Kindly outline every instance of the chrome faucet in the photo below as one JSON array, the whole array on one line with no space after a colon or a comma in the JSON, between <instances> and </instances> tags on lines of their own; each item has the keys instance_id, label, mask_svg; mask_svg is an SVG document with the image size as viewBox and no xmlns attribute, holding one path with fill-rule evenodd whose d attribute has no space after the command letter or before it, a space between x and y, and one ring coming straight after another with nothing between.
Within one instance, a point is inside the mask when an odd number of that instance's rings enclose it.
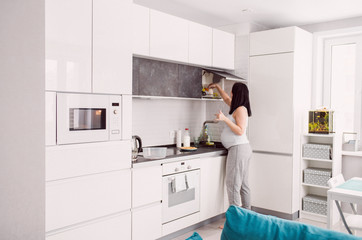
<instances>
[{"instance_id":1,"label":"chrome faucet","mask_svg":"<svg viewBox=\"0 0 362 240\"><path fill-rule=\"evenodd\" d=\"M213 123L217 124L219 122L215 120L207 120L203 123L203 127L200 135L200 142L209 142L210 140L208 132L207 125L209 123Z\"/></svg>"}]
</instances>

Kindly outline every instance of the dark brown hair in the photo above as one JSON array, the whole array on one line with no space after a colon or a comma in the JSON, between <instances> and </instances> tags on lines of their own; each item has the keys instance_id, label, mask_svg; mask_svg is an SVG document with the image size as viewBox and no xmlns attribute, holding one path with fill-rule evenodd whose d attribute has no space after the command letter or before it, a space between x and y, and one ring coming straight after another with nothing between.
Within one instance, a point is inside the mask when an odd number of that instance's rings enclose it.
<instances>
[{"instance_id":1,"label":"dark brown hair","mask_svg":"<svg viewBox=\"0 0 362 240\"><path fill-rule=\"evenodd\" d=\"M245 84L238 82L234 84L232 88L232 97L229 114L232 114L238 107L243 106L247 109L248 115L250 117L252 115L251 112L249 96L249 92L248 88Z\"/></svg>"}]
</instances>

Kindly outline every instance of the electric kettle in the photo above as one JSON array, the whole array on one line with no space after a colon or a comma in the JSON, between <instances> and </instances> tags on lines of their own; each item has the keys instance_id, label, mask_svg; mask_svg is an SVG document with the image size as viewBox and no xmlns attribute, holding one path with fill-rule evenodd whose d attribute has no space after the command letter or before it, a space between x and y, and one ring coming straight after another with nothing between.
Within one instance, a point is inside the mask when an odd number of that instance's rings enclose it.
<instances>
[{"instance_id":1,"label":"electric kettle","mask_svg":"<svg viewBox=\"0 0 362 240\"><path fill-rule=\"evenodd\" d=\"M140 137L136 135L133 135L132 138L132 161L136 161L137 159L138 153L141 152L142 148L142 141Z\"/></svg>"}]
</instances>

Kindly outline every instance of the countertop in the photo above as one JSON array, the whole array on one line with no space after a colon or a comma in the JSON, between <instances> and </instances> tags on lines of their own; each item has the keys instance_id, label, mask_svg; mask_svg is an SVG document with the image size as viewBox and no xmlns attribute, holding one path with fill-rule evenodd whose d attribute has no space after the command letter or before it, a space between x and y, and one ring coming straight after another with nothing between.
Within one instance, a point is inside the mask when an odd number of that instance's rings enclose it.
<instances>
[{"instance_id":1,"label":"countertop","mask_svg":"<svg viewBox=\"0 0 362 240\"><path fill-rule=\"evenodd\" d=\"M167 146L167 153L165 158L159 159L149 159L142 157L142 153L138 156L137 160L133 162L133 168L144 167L149 166L160 165L164 163L180 161L192 159L206 157L210 157L226 155L227 154L227 150L219 144L215 144L214 146L201 146L195 151L183 151L173 145L171 146Z\"/></svg>"}]
</instances>

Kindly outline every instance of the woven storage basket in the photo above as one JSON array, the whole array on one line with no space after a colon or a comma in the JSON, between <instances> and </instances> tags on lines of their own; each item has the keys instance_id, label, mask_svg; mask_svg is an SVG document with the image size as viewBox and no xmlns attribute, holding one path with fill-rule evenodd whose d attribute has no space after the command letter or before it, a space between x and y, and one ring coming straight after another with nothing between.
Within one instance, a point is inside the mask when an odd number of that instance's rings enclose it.
<instances>
[{"instance_id":1,"label":"woven storage basket","mask_svg":"<svg viewBox=\"0 0 362 240\"><path fill-rule=\"evenodd\" d=\"M314 195L308 195L304 197L303 198L303 210L309 212L323 215L327 215L327 198L325 197Z\"/></svg>"},{"instance_id":2,"label":"woven storage basket","mask_svg":"<svg viewBox=\"0 0 362 240\"><path fill-rule=\"evenodd\" d=\"M326 186L328 186L328 181L331 177L331 169L317 168L308 168L304 169L304 183L315 185Z\"/></svg>"},{"instance_id":3,"label":"woven storage basket","mask_svg":"<svg viewBox=\"0 0 362 240\"><path fill-rule=\"evenodd\" d=\"M331 160L332 158L332 147L331 145L321 144L304 144L303 147L303 157L307 158L311 158L322 159Z\"/></svg>"}]
</instances>

